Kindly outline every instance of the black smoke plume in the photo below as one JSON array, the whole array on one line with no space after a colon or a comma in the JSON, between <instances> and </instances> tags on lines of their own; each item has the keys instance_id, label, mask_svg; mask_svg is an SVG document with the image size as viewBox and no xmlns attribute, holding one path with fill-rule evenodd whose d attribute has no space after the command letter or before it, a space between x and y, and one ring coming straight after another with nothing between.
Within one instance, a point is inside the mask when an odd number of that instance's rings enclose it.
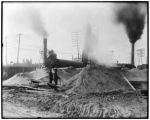
<instances>
[{"instance_id":1,"label":"black smoke plume","mask_svg":"<svg viewBox=\"0 0 150 120\"><path fill-rule=\"evenodd\" d=\"M122 23L125 27L126 32L129 38L130 42L132 45L132 51L131 60L131 64L134 64L134 44L135 44L137 40L139 40L143 32L144 27L145 23L146 9L146 5L142 3L125 3L119 6L122 6L120 7L119 8L116 13L117 13L117 22Z\"/></svg>"},{"instance_id":2,"label":"black smoke plume","mask_svg":"<svg viewBox=\"0 0 150 120\"><path fill-rule=\"evenodd\" d=\"M44 24L43 20L44 22L44 17L43 19L41 15L36 9L30 8L28 8L28 16L30 25L33 31L38 34L44 37L47 37L48 35L48 33L45 28Z\"/></svg>"}]
</instances>

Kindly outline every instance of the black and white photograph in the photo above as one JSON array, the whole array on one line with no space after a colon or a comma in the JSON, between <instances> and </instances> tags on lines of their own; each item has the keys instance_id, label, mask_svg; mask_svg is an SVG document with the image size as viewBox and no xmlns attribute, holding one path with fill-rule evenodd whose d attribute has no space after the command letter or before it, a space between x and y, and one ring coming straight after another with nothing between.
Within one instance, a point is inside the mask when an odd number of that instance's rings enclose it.
<instances>
[{"instance_id":1,"label":"black and white photograph","mask_svg":"<svg viewBox=\"0 0 150 120\"><path fill-rule=\"evenodd\" d=\"M130 119L142 119L149 118L148 112L149 102L149 80L149 60L149 7L149 1L1 1L1 86L1 118L16 119L34 119L38 118L57 119L83 119L87 118L90 119L94 118L99 119L116 119L114 118L123 119L125 118Z\"/></svg>"}]
</instances>

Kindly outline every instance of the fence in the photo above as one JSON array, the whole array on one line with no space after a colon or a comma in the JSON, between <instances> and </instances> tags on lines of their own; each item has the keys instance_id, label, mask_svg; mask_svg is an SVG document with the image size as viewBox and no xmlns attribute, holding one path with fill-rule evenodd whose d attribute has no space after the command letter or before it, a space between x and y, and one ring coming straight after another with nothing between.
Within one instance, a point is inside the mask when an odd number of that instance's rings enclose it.
<instances>
[{"instance_id":1,"label":"fence","mask_svg":"<svg viewBox=\"0 0 150 120\"><path fill-rule=\"evenodd\" d=\"M34 66L3 66L3 80L7 79L18 73L23 72L29 72L34 70L37 68Z\"/></svg>"}]
</instances>

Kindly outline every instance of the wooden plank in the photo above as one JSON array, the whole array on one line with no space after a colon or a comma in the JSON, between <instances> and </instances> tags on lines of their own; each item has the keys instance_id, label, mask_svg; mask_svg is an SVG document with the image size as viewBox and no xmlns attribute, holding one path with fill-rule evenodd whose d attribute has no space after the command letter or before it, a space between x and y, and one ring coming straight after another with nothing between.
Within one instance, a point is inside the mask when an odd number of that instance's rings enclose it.
<instances>
[{"instance_id":1,"label":"wooden plank","mask_svg":"<svg viewBox=\"0 0 150 120\"><path fill-rule=\"evenodd\" d=\"M125 77L123 73L121 73L121 74L124 79L134 91L136 90L126 77Z\"/></svg>"}]
</instances>

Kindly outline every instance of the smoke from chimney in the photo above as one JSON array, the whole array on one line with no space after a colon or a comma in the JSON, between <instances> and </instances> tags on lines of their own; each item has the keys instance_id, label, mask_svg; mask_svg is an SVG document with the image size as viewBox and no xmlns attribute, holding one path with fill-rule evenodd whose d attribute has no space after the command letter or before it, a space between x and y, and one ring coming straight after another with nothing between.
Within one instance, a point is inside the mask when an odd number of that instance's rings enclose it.
<instances>
[{"instance_id":1,"label":"smoke from chimney","mask_svg":"<svg viewBox=\"0 0 150 120\"><path fill-rule=\"evenodd\" d=\"M126 32L129 38L129 40L132 46L131 63L132 64L134 65L134 46L137 40L139 40L143 32L144 27L145 23L146 9L146 5L141 3L125 3L121 4L118 5L120 5L116 12L116 18L118 23L122 23L125 27Z\"/></svg>"},{"instance_id":2,"label":"smoke from chimney","mask_svg":"<svg viewBox=\"0 0 150 120\"><path fill-rule=\"evenodd\" d=\"M32 29L35 33L44 37L47 37L48 36L48 32L46 30L44 26L43 20L41 14L39 12L32 8L33 9L29 9L28 16L29 14L28 18L29 16L29 21Z\"/></svg>"}]
</instances>

